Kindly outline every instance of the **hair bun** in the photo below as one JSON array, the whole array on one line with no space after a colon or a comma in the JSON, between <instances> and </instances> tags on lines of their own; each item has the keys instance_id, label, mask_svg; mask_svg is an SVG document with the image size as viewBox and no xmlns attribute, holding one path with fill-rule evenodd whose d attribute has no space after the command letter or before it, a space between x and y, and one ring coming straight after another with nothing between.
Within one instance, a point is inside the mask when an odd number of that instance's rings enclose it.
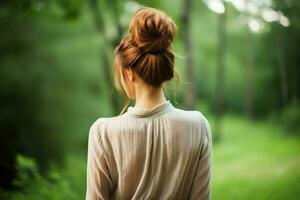
<instances>
[{"instance_id":1,"label":"hair bun","mask_svg":"<svg viewBox=\"0 0 300 200\"><path fill-rule=\"evenodd\" d=\"M131 23L129 27L129 32L131 36L132 41L140 48L146 52L151 53L157 53L166 49L171 45L176 32L176 26L173 20L169 17L163 12L159 10L149 7L138 10L132 19Z\"/></svg>"}]
</instances>

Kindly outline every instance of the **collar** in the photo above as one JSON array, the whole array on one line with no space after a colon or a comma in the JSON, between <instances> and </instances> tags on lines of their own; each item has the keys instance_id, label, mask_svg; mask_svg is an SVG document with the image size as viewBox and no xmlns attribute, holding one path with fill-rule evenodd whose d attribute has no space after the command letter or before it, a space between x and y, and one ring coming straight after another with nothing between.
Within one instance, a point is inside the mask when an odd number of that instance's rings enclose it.
<instances>
[{"instance_id":1,"label":"collar","mask_svg":"<svg viewBox=\"0 0 300 200\"><path fill-rule=\"evenodd\" d=\"M133 115L137 117L147 117L157 115L163 113L168 110L172 108L174 108L169 99L163 103L157 105L151 108L145 108L135 107L129 106L127 109L127 113L131 115Z\"/></svg>"}]
</instances>

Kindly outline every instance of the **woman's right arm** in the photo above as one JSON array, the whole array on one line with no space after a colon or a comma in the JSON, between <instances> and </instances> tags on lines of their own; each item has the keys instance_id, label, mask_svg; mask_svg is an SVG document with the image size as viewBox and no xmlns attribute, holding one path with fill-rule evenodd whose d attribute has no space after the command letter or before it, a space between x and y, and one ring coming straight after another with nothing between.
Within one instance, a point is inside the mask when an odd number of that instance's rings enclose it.
<instances>
[{"instance_id":1,"label":"woman's right arm","mask_svg":"<svg viewBox=\"0 0 300 200\"><path fill-rule=\"evenodd\" d=\"M204 122L201 129L203 138L202 142L202 146L200 156L198 163L196 174L194 178L192 189L190 195L190 199L193 200L207 200L211 199L211 160L212 146L211 133L210 126L206 118L204 118Z\"/></svg>"}]
</instances>

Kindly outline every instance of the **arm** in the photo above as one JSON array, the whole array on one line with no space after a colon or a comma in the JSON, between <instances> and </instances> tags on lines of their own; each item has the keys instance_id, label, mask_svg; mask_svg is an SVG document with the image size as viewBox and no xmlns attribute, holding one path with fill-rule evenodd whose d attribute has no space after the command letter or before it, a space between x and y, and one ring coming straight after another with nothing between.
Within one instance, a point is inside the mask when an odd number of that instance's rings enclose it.
<instances>
[{"instance_id":1,"label":"arm","mask_svg":"<svg viewBox=\"0 0 300 200\"><path fill-rule=\"evenodd\" d=\"M87 170L87 183L86 196L86 200L100 200L98 199L104 200L108 199L111 191L112 185L106 159L105 154L102 143L101 138L100 128L101 124L99 119L94 122L89 131L88 147Z\"/></svg>"},{"instance_id":2,"label":"arm","mask_svg":"<svg viewBox=\"0 0 300 200\"><path fill-rule=\"evenodd\" d=\"M210 126L206 118L204 118L204 123L202 124L201 131L203 141L199 160L198 163L196 174L193 182L192 189L190 195L190 199L193 200L195 199L200 200L207 200L211 199L211 150L212 146L211 133Z\"/></svg>"}]
</instances>

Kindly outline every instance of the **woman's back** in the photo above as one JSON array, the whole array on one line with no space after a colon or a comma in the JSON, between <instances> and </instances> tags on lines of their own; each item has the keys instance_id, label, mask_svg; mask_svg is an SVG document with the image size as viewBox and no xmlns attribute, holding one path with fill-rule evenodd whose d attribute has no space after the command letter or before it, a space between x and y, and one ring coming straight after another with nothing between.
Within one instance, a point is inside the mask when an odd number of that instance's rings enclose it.
<instances>
[{"instance_id":1,"label":"woman's back","mask_svg":"<svg viewBox=\"0 0 300 200\"><path fill-rule=\"evenodd\" d=\"M143 109L135 107L129 107L126 113L116 117L106 118L100 118L94 123L90 129L89 140L88 163L88 182L87 199L203 199L210 199L210 175L211 168L210 164L211 154L211 136L209 124L205 117L199 111L186 111L176 108L168 101L158 105L151 109Z\"/></svg>"}]
</instances>

